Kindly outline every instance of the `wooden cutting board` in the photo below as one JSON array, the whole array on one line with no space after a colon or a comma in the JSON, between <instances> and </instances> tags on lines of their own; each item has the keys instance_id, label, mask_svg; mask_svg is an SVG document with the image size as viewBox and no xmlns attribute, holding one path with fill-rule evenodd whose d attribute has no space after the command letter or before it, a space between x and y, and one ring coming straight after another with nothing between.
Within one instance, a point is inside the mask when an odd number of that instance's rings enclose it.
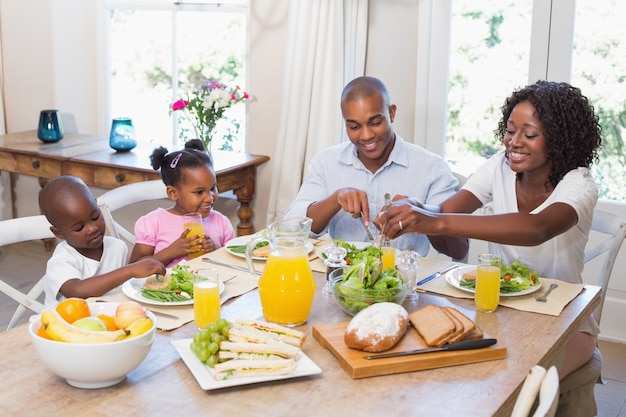
<instances>
[{"instance_id":1,"label":"wooden cutting board","mask_svg":"<svg viewBox=\"0 0 626 417\"><path fill-rule=\"evenodd\" d=\"M506 358L506 348L499 343L486 348L460 351L444 351L425 353L406 356L368 360L363 358L371 353L348 348L344 342L344 334L349 322L321 325L315 325L312 329L313 337L324 347L330 350L338 360L342 368L354 379L431 369ZM413 327L409 326L407 332L395 347L383 353L426 348L425 342ZM488 334L484 334L483 338L489 338Z\"/></svg>"}]
</instances>

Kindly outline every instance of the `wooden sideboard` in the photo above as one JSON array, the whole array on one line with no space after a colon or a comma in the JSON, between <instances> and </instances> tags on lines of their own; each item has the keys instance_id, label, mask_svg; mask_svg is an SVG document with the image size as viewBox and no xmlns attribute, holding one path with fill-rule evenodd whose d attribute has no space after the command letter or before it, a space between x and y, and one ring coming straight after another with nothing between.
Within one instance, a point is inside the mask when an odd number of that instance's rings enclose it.
<instances>
[{"instance_id":1,"label":"wooden sideboard","mask_svg":"<svg viewBox=\"0 0 626 417\"><path fill-rule=\"evenodd\" d=\"M69 133L62 140L52 143L44 143L37 138L36 130L0 135L0 170L37 177L44 181L62 175L74 175L84 180L87 185L109 189L136 182L160 179L160 172L151 169L149 156L157 145L141 143L134 149L128 152L117 152L110 148L108 138ZM219 192L233 191L239 203L237 211L239 222L236 227L238 235L247 235L254 232L252 223L253 211L250 205L255 193L256 167L270 160L268 156L222 151L215 151L213 156Z\"/></svg>"}]
</instances>

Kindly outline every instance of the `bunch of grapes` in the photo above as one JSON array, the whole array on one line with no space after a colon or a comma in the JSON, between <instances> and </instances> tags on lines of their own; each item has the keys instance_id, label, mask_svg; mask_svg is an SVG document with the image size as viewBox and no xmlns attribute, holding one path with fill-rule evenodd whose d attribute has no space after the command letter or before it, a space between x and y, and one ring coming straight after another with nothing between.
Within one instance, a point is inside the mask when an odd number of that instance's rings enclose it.
<instances>
[{"instance_id":1,"label":"bunch of grapes","mask_svg":"<svg viewBox=\"0 0 626 417\"><path fill-rule=\"evenodd\" d=\"M224 340L228 340L228 334L231 324L226 319L220 318L217 322L209 324L206 329L198 330L194 335L193 340L190 345L190 349L198 357L200 361L212 368L218 363L218 354L220 342Z\"/></svg>"}]
</instances>

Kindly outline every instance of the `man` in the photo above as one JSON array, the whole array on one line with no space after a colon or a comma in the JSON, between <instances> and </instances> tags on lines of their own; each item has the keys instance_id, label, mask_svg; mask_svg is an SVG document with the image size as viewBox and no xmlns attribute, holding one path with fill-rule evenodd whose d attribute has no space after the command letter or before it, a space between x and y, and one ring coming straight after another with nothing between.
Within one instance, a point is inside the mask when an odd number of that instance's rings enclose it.
<instances>
[{"instance_id":1,"label":"man","mask_svg":"<svg viewBox=\"0 0 626 417\"><path fill-rule=\"evenodd\" d=\"M416 145L406 142L394 133L392 126L396 112L396 106L391 104L386 87L380 80L372 77L359 77L347 84L343 91L341 99L341 109L350 141L333 146L320 152L312 159L307 176L298 194L283 217L306 216L313 219L312 232L318 236L328 231L333 238L341 238L347 241L369 241L363 223L370 227L371 219L384 208L384 195L389 194L394 200L408 196L428 205L437 205L453 195L458 182L442 158ZM428 236L407 234L397 239L397 248L404 249L410 246L424 257L429 251L429 239L437 250L456 259L461 259L467 254L468 239L446 236Z\"/></svg>"}]
</instances>

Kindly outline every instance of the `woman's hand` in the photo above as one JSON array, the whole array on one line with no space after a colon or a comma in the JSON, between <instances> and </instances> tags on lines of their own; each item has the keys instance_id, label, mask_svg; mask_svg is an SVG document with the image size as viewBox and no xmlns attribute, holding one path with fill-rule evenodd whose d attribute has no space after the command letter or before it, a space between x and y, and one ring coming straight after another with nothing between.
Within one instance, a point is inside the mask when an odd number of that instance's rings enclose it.
<instances>
[{"instance_id":1,"label":"woman's hand","mask_svg":"<svg viewBox=\"0 0 626 417\"><path fill-rule=\"evenodd\" d=\"M423 204L416 199L405 198L394 201L389 209L385 211L381 211L375 219L374 223L381 232L382 235L390 239L394 239L406 233L412 233L427 234L432 233L431 226L436 217L435 213L425 210Z\"/></svg>"}]
</instances>

